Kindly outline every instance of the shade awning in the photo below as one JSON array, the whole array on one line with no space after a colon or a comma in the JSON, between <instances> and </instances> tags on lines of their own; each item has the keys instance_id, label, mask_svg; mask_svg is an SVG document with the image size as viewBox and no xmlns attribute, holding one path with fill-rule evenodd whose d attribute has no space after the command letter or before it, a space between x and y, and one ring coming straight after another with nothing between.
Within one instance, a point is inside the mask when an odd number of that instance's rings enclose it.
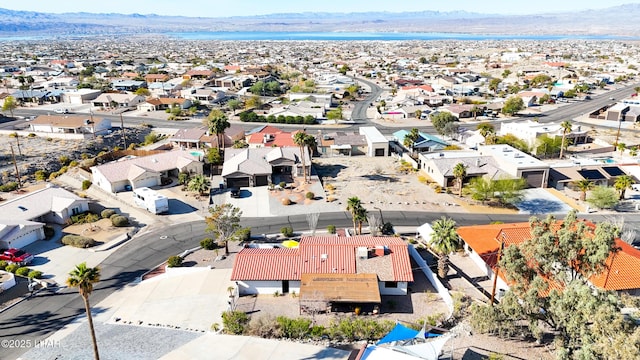
<instances>
[{"instance_id":1,"label":"shade awning","mask_svg":"<svg viewBox=\"0 0 640 360\"><path fill-rule=\"evenodd\" d=\"M337 303L380 303L381 299L379 291L377 274L302 274L301 279L300 297L301 301L323 301Z\"/></svg>"}]
</instances>

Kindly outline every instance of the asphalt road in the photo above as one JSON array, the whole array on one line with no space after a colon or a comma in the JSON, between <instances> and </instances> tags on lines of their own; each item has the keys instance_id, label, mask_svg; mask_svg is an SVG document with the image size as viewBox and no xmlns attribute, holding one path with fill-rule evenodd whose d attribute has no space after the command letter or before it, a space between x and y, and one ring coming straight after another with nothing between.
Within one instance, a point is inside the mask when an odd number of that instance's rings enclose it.
<instances>
[{"instance_id":1,"label":"asphalt road","mask_svg":"<svg viewBox=\"0 0 640 360\"><path fill-rule=\"evenodd\" d=\"M121 287L136 280L141 275L163 262L170 256L198 246L200 240L205 237L205 222L199 221L175 225L138 236L124 245L100 264L101 272L101 280L96 286L90 299L94 312L104 311L95 305ZM0 314L0 339L28 341L32 344L47 337L84 313L83 303L76 290L64 289L57 293L44 291ZM496 221L510 222L527 221L529 215L500 215L416 212L410 211L391 211L383 213L384 220L397 226L414 228L426 222L430 222L444 215L450 216L460 225L485 224ZM245 218L242 222L242 226L251 226L253 235L279 233L283 226L291 226L297 231L309 230L306 215L263 218ZM320 213L317 229L324 229L329 225L340 227L351 227L352 223L350 215L346 212ZM14 359L28 351L29 347L0 348L0 359ZM627 222L636 228L640 225L640 217L633 215L626 215ZM595 221L606 220L610 218L596 215L587 217Z\"/></svg>"},{"instance_id":2,"label":"asphalt road","mask_svg":"<svg viewBox=\"0 0 640 360\"><path fill-rule=\"evenodd\" d=\"M356 81L366 84L370 89L370 95L366 97L363 101L356 102L353 110L351 115L351 119L358 122L368 122L367 114L367 110L372 103L376 101L378 97L383 93L383 89L374 83L365 79L352 77Z\"/></svg>"}]
</instances>

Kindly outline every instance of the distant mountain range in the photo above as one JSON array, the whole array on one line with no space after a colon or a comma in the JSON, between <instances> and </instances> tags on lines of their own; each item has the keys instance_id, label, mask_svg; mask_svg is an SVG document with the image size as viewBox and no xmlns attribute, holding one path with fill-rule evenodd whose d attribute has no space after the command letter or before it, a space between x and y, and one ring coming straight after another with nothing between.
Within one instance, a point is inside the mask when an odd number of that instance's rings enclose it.
<instances>
[{"instance_id":1,"label":"distant mountain range","mask_svg":"<svg viewBox=\"0 0 640 360\"><path fill-rule=\"evenodd\" d=\"M254 16L242 16L214 18L107 13L98 14L85 12L59 14L9 10L0 8L0 34L6 36L26 36L51 35L63 37L72 36L120 34L158 34L171 32L226 31L283 31L289 32L302 31L333 32L338 31L361 32L442 32L484 34L592 35L638 36L637 20L640 16L640 4L628 4L604 9L556 13L549 9L541 9L541 14L525 15L507 15L474 13L462 11L443 12L433 11L411 12L305 13L285 13Z\"/></svg>"}]
</instances>

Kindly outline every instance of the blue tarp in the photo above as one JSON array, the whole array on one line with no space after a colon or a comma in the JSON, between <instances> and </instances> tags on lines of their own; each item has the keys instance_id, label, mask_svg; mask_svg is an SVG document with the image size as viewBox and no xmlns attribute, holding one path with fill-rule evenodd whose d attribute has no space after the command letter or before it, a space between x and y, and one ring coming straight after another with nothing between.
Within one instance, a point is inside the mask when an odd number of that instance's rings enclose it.
<instances>
[{"instance_id":1,"label":"blue tarp","mask_svg":"<svg viewBox=\"0 0 640 360\"><path fill-rule=\"evenodd\" d=\"M376 343L378 345L399 341L409 340L417 337L420 338L431 338L436 337L442 335L426 332L425 334L424 330L418 331L407 327L400 324L396 324L396 326L385 336Z\"/></svg>"}]
</instances>

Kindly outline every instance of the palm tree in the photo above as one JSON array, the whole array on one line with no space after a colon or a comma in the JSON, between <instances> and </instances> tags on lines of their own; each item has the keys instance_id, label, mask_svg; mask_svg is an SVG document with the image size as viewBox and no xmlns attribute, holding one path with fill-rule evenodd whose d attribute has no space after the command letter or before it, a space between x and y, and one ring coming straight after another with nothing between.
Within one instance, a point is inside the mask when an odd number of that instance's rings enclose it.
<instances>
[{"instance_id":1,"label":"palm tree","mask_svg":"<svg viewBox=\"0 0 640 360\"><path fill-rule=\"evenodd\" d=\"M454 166L453 170L453 174L456 180L458 186L459 196L462 196L462 190L464 178L465 178L467 174L466 169L467 171L467 166L463 163L458 163Z\"/></svg>"},{"instance_id":2,"label":"palm tree","mask_svg":"<svg viewBox=\"0 0 640 360\"><path fill-rule=\"evenodd\" d=\"M472 113L474 117L474 121L477 120L477 115L480 111L481 113L483 109L477 105L474 105L471 110L471 114Z\"/></svg>"},{"instance_id":3,"label":"palm tree","mask_svg":"<svg viewBox=\"0 0 640 360\"><path fill-rule=\"evenodd\" d=\"M188 190L196 192L201 195L205 194L209 189L210 187L210 181L208 178L201 174L199 174L190 179L187 185Z\"/></svg>"},{"instance_id":4,"label":"palm tree","mask_svg":"<svg viewBox=\"0 0 640 360\"><path fill-rule=\"evenodd\" d=\"M575 188L581 191L580 198L581 201L585 201L587 191L591 190L595 186L593 182L587 179L583 179L575 181L572 183L575 187Z\"/></svg>"},{"instance_id":5,"label":"palm tree","mask_svg":"<svg viewBox=\"0 0 640 360\"><path fill-rule=\"evenodd\" d=\"M350 211L352 218L353 222L354 234L356 233L356 226L358 219L358 213L362 207L362 205L361 200L357 197L348 198L346 211Z\"/></svg>"},{"instance_id":6,"label":"palm tree","mask_svg":"<svg viewBox=\"0 0 640 360\"><path fill-rule=\"evenodd\" d=\"M403 145L413 151L413 147L415 143L419 138L420 136L419 131L420 130L416 128L412 128L410 132L407 134L403 140Z\"/></svg>"},{"instance_id":7,"label":"palm tree","mask_svg":"<svg viewBox=\"0 0 640 360\"><path fill-rule=\"evenodd\" d=\"M634 183L634 182L631 176L627 175L620 175L615 181L614 185L615 189L619 191L620 195L619 199L622 200L624 199L626 190L631 188L631 187Z\"/></svg>"},{"instance_id":8,"label":"palm tree","mask_svg":"<svg viewBox=\"0 0 640 360\"><path fill-rule=\"evenodd\" d=\"M617 151L618 149L622 155L623 154L625 149L626 149L626 145L627 144L619 142L621 143L618 143L616 147L617 147Z\"/></svg>"},{"instance_id":9,"label":"palm tree","mask_svg":"<svg viewBox=\"0 0 640 360\"><path fill-rule=\"evenodd\" d=\"M226 129L230 127L230 124L225 113L218 109L213 109L210 113L207 119L207 125L210 132L216 134L218 146L218 149L221 150L224 148L224 133Z\"/></svg>"},{"instance_id":10,"label":"palm tree","mask_svg":"<svg viewBox=\"0 0 640 360\"><path fill-rule=\"evenodd\" d=\"M100 279L100 269L96 267L94 268L87 267L86 263L84 262L75 267L69 274L69 276L66 281L68 286L78 288L79 293L83 299L84 303L91 335L95 360L99 360L99 356L96 338L89 301L89 297L93 290L93 284L98 282Z\"/></svg>"},{"instance_id":11,"label":"palm tree","mask_svg":"<svg viewBox=\"0 0 640 360\"><path fill-rule=\"evenodd\" d=\"M293 138L294 143L299 146L302 165L303 179L306 184L307 180L306 161L306 155L310 153L307 150L307 146L312 147L316 144L315 137L306 133L302 131L296 133Z\"/></svg>"},{"instance_id":12,"label":"palm tree","mask_svg":"<svg viewBox=\"0 0 640 360\"><path fill-rule=\"evenodd\" d=\"M459 243L459 238L456 229L456 222L452 219L444 216L432 222L431 226L433 231L431 235L430 247L439 255L438 264L438 275L441 279L446 277L449 269L448 260L448 255L457 250Z\"/></svg>"},{"instance_id":13,"label":"palm tree","mask_svg":"<svg viewBox=\"0 0 640 360\"><path fill-rule=\"evenodd\" d=\"M477 129L479 130L481 137L482 135L485 139L485 143L489 143L488 141L489 137L495 133L495 129L493 125L487 122L483 122L483 123L478 124Z\"/></svg>"},{"instance_id":14,"label":"palm tree","mask_svg":"<svg viewBox=\"0 0 640 360\"><path fill-rule=\"evenodd\" d=\"M561 145L559 158L562 159L565 147L566 135L572 131L572 125L570 121L563 121L560 126L561 126L562 132L562 140Z\"/></svg>"},{"instance_id":15,"label":"palm tree","mask_svg":"<svg viewBox=\"0 0 640 360\"><path fill-rule=\"evenodd\" d=\"M365 221L367 221L367 209L361 206L360 207L356 209L356 213L355 213L357 224L358 222L358 234L361 235L362 233L362 226Z\"/></svg>"},{"instance_id":16,"label":"palm tree","mask_svg":"<svg viewBox=\"0 0 640 360\"><path fill-rule=\"evenodd\" d=\"M636 157L638 154L638 147L636 146L634 146L630 148L629 155L632 157Z\"/></svg>"}]
</instances>

